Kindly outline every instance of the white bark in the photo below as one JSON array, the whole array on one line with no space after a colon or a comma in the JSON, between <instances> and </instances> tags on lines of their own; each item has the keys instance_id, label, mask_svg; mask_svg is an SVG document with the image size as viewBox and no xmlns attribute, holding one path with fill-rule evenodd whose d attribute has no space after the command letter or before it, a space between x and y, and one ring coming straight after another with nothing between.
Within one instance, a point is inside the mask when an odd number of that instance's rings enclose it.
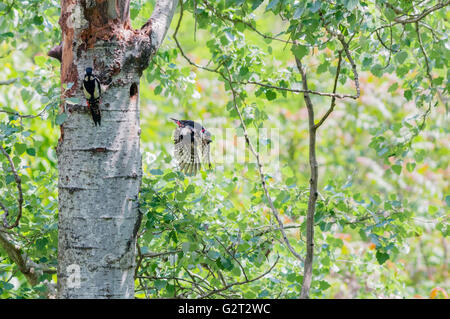
<instances>
[{"instance_id":1,"label":"white bark","mask_svg":"<svg viewBox=\"0 0 450 319\"><path fill-rule=\"evenodd\" d=\"M151 42L153 47L157 50L160 46L164 39L175 11L178 1L176 0L161 0L156 3L154 10L150 19L152 28L151 37Z\"/></svg>"},{"instance_id":2,"label":"white bark","mask_svg":"<svg viewBox=\"0 0 450 319\"><path fill-rule=\"evenodd\" d=\"M139 78L149 59L156 49L151 42L152 30L142 31L133 30L129 27L128 0L102 2L103 6L89 1L89 9L97 12L87 11L80 0L62 0L61 26L63 31L61 79L63 83L74 83L73 87L65 92L66 96L78 97L81 103L76 105L63 103L63 109L68 116L61 128L61 137L57 148L59 172L59 228L58 257L58 298L134 298L135 244L140 218L137 204L142 173L141 165L139 114ZM95 126L89 113L80 87L85 69L91 66L103 84L108 84L100 102L102 115L101 126ZM163 26L168 29L174 9L170 7L170 14L165 14L159 31Z\"/></svg>"}]
</instances>

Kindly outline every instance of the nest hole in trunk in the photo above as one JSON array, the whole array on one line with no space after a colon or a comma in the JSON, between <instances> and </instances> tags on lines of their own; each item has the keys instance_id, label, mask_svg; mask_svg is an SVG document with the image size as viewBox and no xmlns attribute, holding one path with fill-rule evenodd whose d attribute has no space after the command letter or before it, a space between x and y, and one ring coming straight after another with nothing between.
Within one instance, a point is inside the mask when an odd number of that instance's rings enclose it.
<instances>
[{"instance_id":1,"label":"nest hole in trunk","mask_svg":"<svg viewBox=\"0 0 450 319\"><path fill-rule=\"evenodd\" d=\"M130 99L135 99L137 98L138 90L137 84L134 81L130 87Z\"/></svg>"}]
</instances>

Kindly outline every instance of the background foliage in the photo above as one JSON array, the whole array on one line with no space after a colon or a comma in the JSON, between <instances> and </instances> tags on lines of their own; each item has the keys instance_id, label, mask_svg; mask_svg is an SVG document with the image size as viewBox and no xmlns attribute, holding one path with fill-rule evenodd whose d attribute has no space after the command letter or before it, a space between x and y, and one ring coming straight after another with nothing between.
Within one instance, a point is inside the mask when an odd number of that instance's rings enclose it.
<instances>
[{"instance_id":1,"label":"background foliage","mask_svg":"<svg viewBox=\"0 0 450 319\"><path fill-rule=\"evenodd\" d=\"M281 216L293 248L301 255L305 254L305 222L309 182L307 114L302 94L289 92L286 88L301 89L301 77L295 65L295 56L306 66L310 90L331 93L340 50L343 57L337 92L350 95L355 93L354 73L337 34L344 36L358 71L361 95L358 99L338 99L334 110L318 131L319 195L315 217L315 255L311 298L444 298L449 290L448 267L449 148L447 107L449 50L448 45L449 7L436 9L421 17L423 12L447 1L368 1L212 0L208 1L184 1L182 19L176 15L163 46L142 78L140 87L142 139L145 175L142 184L140 209L144 216L139 234L136 279L136 298L174 297L297 298L301 288L304 265L287 250L263 193L256 164L250 153L247 162L233 160L235 148L244 148L241 123L233 105L233 97L227 75L231 76L245 124L251 129L270 128L279 134L272 139L254 134L250 139L262 149L280 146L278 156L266 158L263 163L268 189ZM22 179L24 210L19 227L10 230L0 229L32 262L47 265L36 285L31 285L14 262L0 246L0 294L2 298L40 297L46 283L56 282L57 232L57 172L55 148L64 117L58 114L60 88L58 61L46 57L46 52L59 42L59 4L55 1L7 1L0 2L0 144L10 156ZM201 122L215 134L213 151L227 153L228 161L214 163L213 171L189 178L174 169L171 135L174 126L169 117L194 119ZM16 184L7 158L0 154L0 201L14 213L18 209ZM134 28L141 26L152 12L153 2L131 1L131 16ZM317 120L328 110L331 98L312 94ZM231 137L226 144L220 137L228 127Z\"/></svg>"}]
</instances>

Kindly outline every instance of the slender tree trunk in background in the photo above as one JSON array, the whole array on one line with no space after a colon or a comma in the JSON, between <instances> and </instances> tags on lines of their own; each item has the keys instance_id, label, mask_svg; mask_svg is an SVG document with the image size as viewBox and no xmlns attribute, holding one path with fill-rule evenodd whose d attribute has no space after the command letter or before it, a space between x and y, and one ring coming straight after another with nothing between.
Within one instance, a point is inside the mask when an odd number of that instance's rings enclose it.
<instances>
[{"instance_id":1,"label":"slender tree trunk in background","mask_svg":"<svg viewBox=\"0 0 450 319\"><path fill-rule=\"evenodd\" d=\"M48 54L61 60L61 83L69 88L63 93L61 109L69 116L61 126L61 136L57 147L59 174L58 298L134 298L135 243L140 221L137 203L142 173L141 167L139 112L139 80L151 57L156 52L164 37L174 13L178 1L158 0L150 20L139 30L133 30L130 25L129 10L129 0L62 0L60 23L62 31L62 43L59 54ZM86 105L81 86L86 67L92 67L100 82L107 87L100 102L102 117L101 126L95 126ZM68 97L79 97L79 103L71 104L63 101Z\"/></svg>"},{"instance_id":2,"label":"slender tree trunk in background","mask_svg":"<svg viewBox=\"0 0 450 319\"><path fill-rule=\"evenodd\" d=\"M309 298L309 292L312 280L312 271L314 251L314 220L315 208L318 195L318 166L316 156L316 127L314 121L314 110L312 102L308 93L304 93L304 98L308 113L309 143L309 159L311 176L310 177L310 187L308 205L306 220L306 257L304 263L304 269L303 280L300 298L304 299ZM307 77L306 72L302 66L301 61L296 58L296 63L302 77L303 90L308 90Z\"/></svg>"}]
</instances>

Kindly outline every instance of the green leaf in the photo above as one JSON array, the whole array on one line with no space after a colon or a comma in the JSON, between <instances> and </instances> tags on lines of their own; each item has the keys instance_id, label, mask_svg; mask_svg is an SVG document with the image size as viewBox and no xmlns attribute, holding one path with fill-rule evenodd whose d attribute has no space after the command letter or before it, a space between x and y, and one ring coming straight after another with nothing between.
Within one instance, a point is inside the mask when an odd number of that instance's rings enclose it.
<instances>
[{"instance_id":1,"label":"green leaf","mask_svg":"<svg viewBox=\"0 0 450 319\"><path fill-rule=\"evenodd\" d=\"M210 250L210 252L209 250L207 254L208 256L208 257L214 260L218 259L220 257L220 253L216 251L212 250Z\"/></svg>"},{"instance_id":2,"label":"green leaf","mask_svg":"<svg viewBox=\"0 0 450 319\"><path fill-rule=\"evenodd\" d=\"M404 92L404 96L409 102L412 98L412 91L408 89L409 90L405 90Z\"/></svg>"},{"instance_id":3,"label":"green leaf","mask_svg":"<svg viewBox=\"0 0 450 319\"><path fill-rule=\"evenodd\" d=\"M327 289L331 287L331 286L328 282L324 281L320 281L319 284L320 290L322 290L322 291Z\"/></svg>"},{"instance_id":4,"label":"green leaf","mask_svg":"<svg viewBox=\"0 0 450 319\"><path fill-rule=\"evenodd\" d=\"M391 168L397 175L400 175L402 170L402 166L400 165L394 164L396 165L392 165Z\"/></svg>"},{"instance_id":5,"label":"green leaf","mask_svg":"<svg viewBox=\"0 0 450 319\"><path fill-rule=\"evenodd\" d=\"M384 71L384 67L379 64L374 65L371 69L371 73L377 77L381 77L383 75Z\"/></svg>"},{"instance_id":6,"label":"green leaf","mask_svg":"<svg viewBox=\"0 0 450 319\"><path fill-rule=\"evenodd\" d=\"M267 99L268 100L270 101L276 99L277 94L276 93L276 92L271 90L267 90L265 94Z\"/></svg>"},{"instance_id":7,"label":"green leaf","mask_svg":"<svg viewBox=\"0 0 450 319\"><path fill-rule=\"evenodd\" d=\"M416 163L414 162L410 162L406 164L406 169L407 167L408 172L413 172L416 165Z\"/></svg>"},{"instance_id":8,"label":"green leaf","mask_svg":"<svg viewBox=\"0 0 450 319\"><path fill-rule=\"evenodd\" d=\"M44 21L43 17L37 15L35 16L34 16L33 20L33 24L37 25L41 25L43 22Z\"/></svg>"},{"instance_id":9,"label":"green leaf","mask_svg":"<svg viewBox=\"0 0 450 319\"><path fill-rule=\"evenodd\" d=\"M280 0L271 0L268 5L267 4L266 11L268 11L274 9L278 4Z\"/></svg>"},{"instance_id":10,"label":"green leaf","mask_svg":"<svg viewBox=\"0 0 450 319\"><path fill-rule=\"evenodd\" d=\"M27 145L25 144L20 143L16 143L14 146L16 153L19 155L23 154L26 150L27 149Z\"/></svg>"},{"instance_id":11,"label":"green leaf","mask_svg":"<svg viewBox=\"0 0 450 319\"><path fill-rule=\"evenodd\" d=\"M394 58L396 62L399 62L397 63L402 64L408 56L408 53L405 51L401 51L397 53Z\"/></svg>"},{"instance_id":12,"label":"green leaf","mask_svg":"<svg viewBox=\"0 0 450 319\"><path fill-rule=\"evenodd\" d=\"M24 103L28 102L30 99L32 95L27 89L22 89L21 92L21 96Z\"/></svg>"},{"instance_id":13,"label":"green leaf","mask_svg":"<svg viewBox=\"0 0 450 319\"><path fill-rule=\"evenodd\" d=\"M55 123L57 125L62 125L64 123L68 116L67 113L61 113L56 116Z\"/></svg>"},{"instance_id":14,"label":"green leaf","mask_svg":"<svg viewBox=\"0 0 450 319\"><path fill-rule=\"evenodd\" d=\"M378 250L377 250L376 254L376 258L379 264L381 265L385 263L389 258L390 257L389 254L382 252Z\"/></svg>"},{"instance_id":15,"label":"green leaf","mask_svg":"<svg viewBox=\"0 0 450 319\"><path fill-rule=\"evenodd\" d=\"M358 5L359 1L360 0L344 0L344 4L347 9L347 10L351 11L352 10Z\"/></svg>"},{"instance_id":16,"label":"green leaf","mask_svg":"<svg viewBox=\"0 0 450 319\"><path fill-rule=\"evenodd\" d=\"M306 4L306 2L302 2L296 9L293 15L293 19L297 19L301 18L305 10Z\"/></svg>"},{"instance_id":17,"label":"green leaf","mask_svg":"<svg viewBox=\"0 0 450 319\"><path fill-rule=\"evenodd\" d=\"M163 86L159 85L155 87L154 92L155 95L159 95L162 91L162 87Z\"/></svg>"},{"instance_id":18,"label":"green leaf","mask_svg":"<svg viewBox=\"0 0 450 319\"><path fill-rule=\"evenodd\" d=\"M252 3L252 5L251 9L254 10L258 8L264 1L265 0L253 0Z\"/></svg>"},{"instance_id":19,"label":"green leaf","mask_svg":"<svg viewBox=\"0 0 450 319\"><path fill-rule=\"evenodd\" d=\"M291 50L296 57L301 60L301 59L309 53L309 48L305 46L301 45L296 45L291 48Z\"/></svg>"},{"instance_id":20,"label":"green leaf","mask_svg":"<svg viewBox=\"0 0 450 319\"><path fill-rule=\"evenodd\" d=\"M165 288L167 284L167 281L165 280L155 280L154 283L156 289L160 290Z\"/></svg>"},{"instance_id":21,"label":"green leaf","mask_svg":"<svg viewBox=\"0 0 450 319\"><path fill-rule=\"evenodd\" d=\"M44 56L40 55L39 56L35 56L35 63L39 66L41 67L44 66L44 65L47 60L48 59Z\"/></svg>"},{"instance_id":22,"label":"green leaf","mask_svg":"<svg viewBox=\"0 0 450 319\"><path fill-rule=\"evenodd\" d=\"M160 169L151 169L150 172L150 174L155 175L163 175L163 171Z\"/></svg>"},{"instance_id":23,"label":"green leaf","mask_svg":"<svg viewBox=\"0 0 450 319\"><path fill-rule=\"evenodd\" d=\"M31 156L35 156L36 155L36 151L35 148L27 148L26 152Z\"/></svg>"},{"instance_id":24,"label":"green leaf","mask_svg":"<svg viewBox=\"0 0 450 319\"><path fill-rule=\"evenodd\" d=\"M398 87L398 83L396 82L390 86L388 90L388 92L389 92L391 93L396 91Z\"/></svg>"}]
</instances>

